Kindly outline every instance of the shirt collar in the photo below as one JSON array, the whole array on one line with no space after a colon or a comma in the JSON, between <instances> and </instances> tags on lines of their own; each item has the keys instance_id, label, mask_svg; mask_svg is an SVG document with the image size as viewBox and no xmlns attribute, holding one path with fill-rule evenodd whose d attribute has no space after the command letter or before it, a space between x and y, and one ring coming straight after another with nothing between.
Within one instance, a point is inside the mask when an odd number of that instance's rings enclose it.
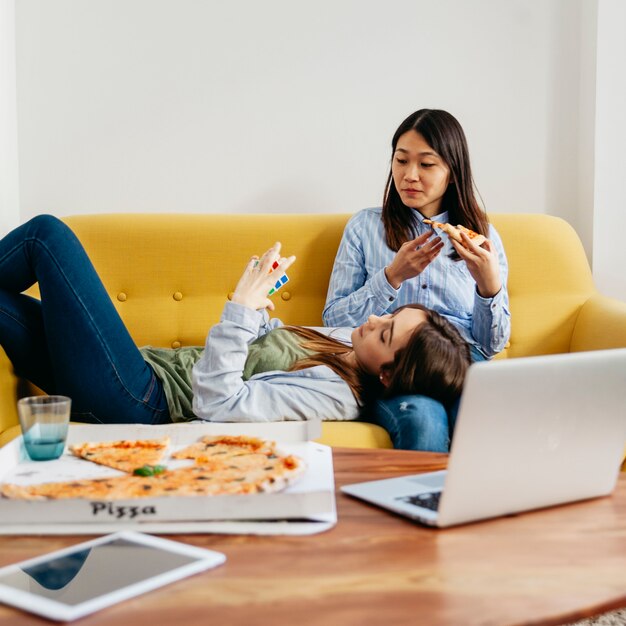
<instances>
[{"instance_id":1,"label":"shirt collar","mask_svg":"<svg viewBox=\"0 0 626 626\"><path fill-rule=\"evenodd\" d=\"M448 217L448 210L441 213L430 218L433 221L437 221L443 223L447 223L449 218ZM419 211L416 211L418 219L423 225L423 219L428 219L423 216Z\"/></svg>"}]
</instances>

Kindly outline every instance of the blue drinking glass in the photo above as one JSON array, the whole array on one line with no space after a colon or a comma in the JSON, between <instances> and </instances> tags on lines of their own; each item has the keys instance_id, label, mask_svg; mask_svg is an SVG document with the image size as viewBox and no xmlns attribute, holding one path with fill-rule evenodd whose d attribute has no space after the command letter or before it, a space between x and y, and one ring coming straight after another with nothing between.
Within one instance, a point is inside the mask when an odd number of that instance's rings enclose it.
<instances>
[{"instance_id":1,"label":"blue drinking glass","mask_svg":"<svg viewBox=\"0 0 626 626\"><path fill-rule=\"evenodd\" d=\"M64 451L68 431L71 405L71 398L64 396L54 395L50 396L36 396L23 398L18 401L18 411L24 444L29 457L35 461L41 461L52 460L60 457Z\"/></svg>"}]
</instances>

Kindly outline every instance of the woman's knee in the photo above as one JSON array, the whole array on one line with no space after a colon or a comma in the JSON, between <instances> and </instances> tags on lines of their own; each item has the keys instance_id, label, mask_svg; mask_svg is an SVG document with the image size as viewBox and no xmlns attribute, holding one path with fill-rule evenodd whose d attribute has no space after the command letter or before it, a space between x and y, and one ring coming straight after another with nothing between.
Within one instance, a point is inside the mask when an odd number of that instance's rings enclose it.
<instances>
[{"instance_id":1,"label":"woman's knee","mask_svg":"<svg viewBox=\"0 0 626 626\"><path fill-rule=\"evenodd\" d=\"M449 445L449 436L448 418L445 408L441 403L429 397L417 395L396 397L392 399L379 402L377 409L377 423L385 428L389 433L395 448L447 452Z\"/></svg>"},{"instance_id":2,"label":"woman's knee","mask_svg":"<svg viewBox=\"0 0 626 626\"><path fill-rule=\"evenodd\" d=\"M53 215L43 214L35 217L26 223L25 240L26 244L30 247L33 253L37 250L46 250L51 253L56 255L58 253L65 255L77 249L82 249L82 245L72 230L62 221Z\"/></svg>"},{"instance_id":3,"label":"woman's knee","mask_svg":"<svg viewBox=\"0 0 626 626\"><path fill-rule=\"evenodd\" d=\"M67 225L58 218L52 215L46 214L42 214L32 218L27 223L28 228L31 235L39 236L57 233L66 233L71 231Z\"/></svg>"},{"instance_id":4,"label":"woman's knee","mask_svg":"<svg viewBox=\"0 0 626 626\"><path fill-rule=\"evenodd\" d=\"M401 402L398 406L398 417L403 421L407 428L415 429L423 433L428 433L435 435L448 432L448 419L446 411L442 404L432 399L421 396L416 396L415 398L408 401Z\"/></svg>"}]
</instances>

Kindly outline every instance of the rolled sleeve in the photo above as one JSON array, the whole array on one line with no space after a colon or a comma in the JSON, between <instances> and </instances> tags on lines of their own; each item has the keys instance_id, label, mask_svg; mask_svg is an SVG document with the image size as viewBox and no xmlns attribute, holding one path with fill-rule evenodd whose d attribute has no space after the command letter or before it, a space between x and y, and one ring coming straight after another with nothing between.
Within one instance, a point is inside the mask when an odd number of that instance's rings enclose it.
<instances>
[{"instance_id":1,"label":"rolled sleeve","mask_svg":"<svg viewBox=\"0 0 626 626\"><path fill-rule=\"evenodd\" d=\"M502 350L510 337L510 313L508 309L508 298L506 290L502 288L493 298L484 298L475 290L472 326L472 333L478 344L479 348L486 357L490 358Z\"/></svg>"}]
</instances>

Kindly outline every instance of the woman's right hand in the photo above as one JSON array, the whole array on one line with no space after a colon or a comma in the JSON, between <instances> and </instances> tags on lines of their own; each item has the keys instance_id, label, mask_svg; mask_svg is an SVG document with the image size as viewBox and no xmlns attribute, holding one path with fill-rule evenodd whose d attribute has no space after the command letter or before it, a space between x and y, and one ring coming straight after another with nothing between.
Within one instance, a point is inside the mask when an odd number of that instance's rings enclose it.
<instances>
[{"instance_id":1,"label":"woman's right hand","mask_svg":"<svg viewBox=\"0 0 626 626\"><path fill-rule=\"evenodd\" d=\"M288 268L295 260L295 256L285 258L280 256L281 243L277 242L274 246L264 253L262 257L253 256L248 263L236 287L231 301L255 310L267 308L274 311L274 305L267 295L271 288L275 285L277 278L283 276ZM271 272L272 265L276 260L280 264Z\"/></svg>"},{"instance_id":2,"label":"woman's right hand","mask_svg":"<svg viewBox=\"0 0 626 626\"><path fill-rule=\"evenodd\" d=\"M444 245L440 237L436 236L430 239L435 231L429 231L412 240L405 242L400 248L390 265L385 268L385 274L389 283L394 289L398 289L403 282L418 275L438 256Z\"/></svg>"}]
</instances>

